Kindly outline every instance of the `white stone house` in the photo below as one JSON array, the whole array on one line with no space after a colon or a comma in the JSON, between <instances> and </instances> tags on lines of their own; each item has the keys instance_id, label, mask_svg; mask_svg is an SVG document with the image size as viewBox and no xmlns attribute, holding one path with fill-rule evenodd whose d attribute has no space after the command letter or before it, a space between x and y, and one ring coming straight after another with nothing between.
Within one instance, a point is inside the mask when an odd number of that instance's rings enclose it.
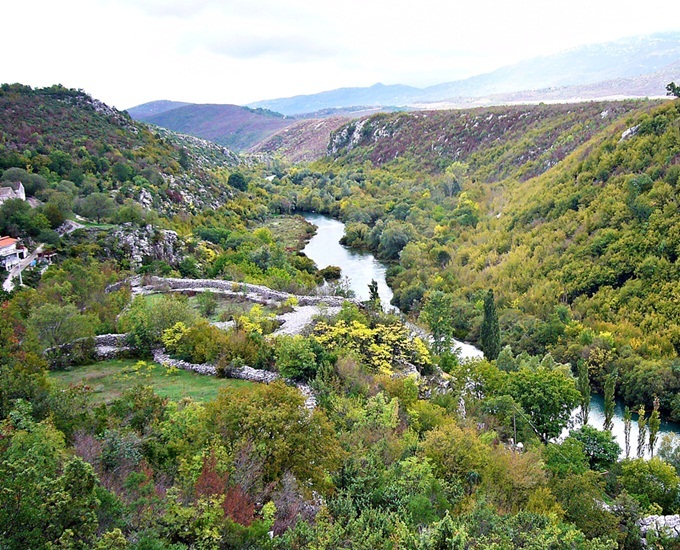
<instances>
[{"instance_id":1,"label":"white stone house","mask_svg":"<svg viewBox=\"0 0 680 550\"><path fill-rule=\"evenodd\" d=\"M24 201L26 200L25 190L21 182L16 182L0 187L0 206L6 201L12 199L20 199Z\"/></svg>"},{"instance_id":2,"label":"white stone house","mask_svg":"<svg viewBox=\"0 0 680 550\"><path fill-rule=\"evenodd\" d=\"M7 236L5 237L0 237L0 267L4 267L5 270L9 271L19 264L26 255L26 249L21 246L17 246L18 240Z\"/></svg>"}]
</instances>

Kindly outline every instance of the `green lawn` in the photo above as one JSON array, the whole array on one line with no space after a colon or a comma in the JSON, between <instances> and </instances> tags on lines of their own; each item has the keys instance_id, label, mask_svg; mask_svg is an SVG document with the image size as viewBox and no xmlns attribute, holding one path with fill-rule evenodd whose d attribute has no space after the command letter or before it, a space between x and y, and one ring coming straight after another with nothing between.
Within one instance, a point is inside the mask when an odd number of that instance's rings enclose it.
<instances>
[{"instance_id":1,"label":"green lawn","mask_svg":"<svg viewBox=\"0 0 680 550\"><path fill-rule=\"evenodd\" d=\"M254 383L240 380L219 378L212 376L200 375L192 372L174 369L168 371L161 365L150 360L141 365L135 360L109 360L90 365L75 367L67 371L53 371L49 373L49 378L59 384L68 385L82 383L94 388L93 400L95 404L110 402L120 396L123 392L139 383L152 386L157 393L174 401L178 401L184 397L189 397L197 401L209 401L214 399L221 388L246 386Z\"/></svg>"}]
</instances>

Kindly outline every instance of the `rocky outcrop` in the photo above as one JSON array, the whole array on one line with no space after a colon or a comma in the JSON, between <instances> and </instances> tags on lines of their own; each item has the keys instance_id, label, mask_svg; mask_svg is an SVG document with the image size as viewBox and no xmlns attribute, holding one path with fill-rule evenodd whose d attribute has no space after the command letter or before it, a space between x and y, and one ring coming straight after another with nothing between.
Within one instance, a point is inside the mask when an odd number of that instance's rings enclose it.
<instances>
[{"instance_id":1,"label":"rocky outcrop","mask_svg":"<svg viewBox=\"0 0 680 550\"><path fill-rule=\"evenodd\" d=\"M181 247L181 242L176 232L168 230L159 229L150 225L139 227L135 227L130 224L124 224L119 228L109 233L104 242L114 255L121 256L129 261L131 270L137 269L146 262L157 260L163 261L172 266L177 266L183 258L183 253Z\"/></svg>"},{"instance_id":2,"label":"rocky outcrop","mask_svg":"<svg viewBox=\"0 0 680 550\"><path fill-rule=\"evenodd\" d=\"M657 538L661 537L666 538L680 538L680 515L670 515L664 516L656 515L652 515L641 519L638 523L643 537L643 543L646 547L647 542L647 538L650 534Z\"/></svg>"}]
</instances>

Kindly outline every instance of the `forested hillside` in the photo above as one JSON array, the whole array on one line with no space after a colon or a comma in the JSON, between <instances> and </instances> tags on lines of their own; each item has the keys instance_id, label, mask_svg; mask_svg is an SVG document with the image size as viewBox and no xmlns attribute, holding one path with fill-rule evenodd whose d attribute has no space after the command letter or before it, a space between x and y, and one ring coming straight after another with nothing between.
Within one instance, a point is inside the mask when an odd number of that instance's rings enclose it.
<instances>
[{"instance_id":1,"label":"forested hillside","mask_svg":"<svg viewBox=\"0 0 680 550\"><path fill-rule=\"evenodd\" d=\"M347 221L345 243L370 250L392 263L391 273L396 306L420 314L435 292L443 292L455 313L450 330L459 337L479 341L481 318L480 301L487 289L493 289L500 305L503 342L514 354L551 352L556 360L587 364L595 387L603 388L605 376L617 371L621 394L631 406L641 402L651 407L656 394L666 412L680 418L679 379L675 366L678 351L677 282L678 223L676 197L679 117L676 101L660 105L647 103L601 104L428 114L379 115L339 129L330 145L335 157L293 177L307 186L287 188L302 209L324 210ZM456 122L456 131L447 136L447 128L430 120Z\"/></svg>"},{"instance_id":2,"label":"forested hillside","mask_svg":"<svg viewBox=\"0 0 680 550\"><path fill-rule=\"evenodd\" d=\"M0 293L0 549L337 549L605 549L677 548L675 533L649 528L652 515L680 513L680 436L660 437L661 415L680 418L679 320L678 311L680 104L640 102L505 108L456 112L379 115L337 130L331 156L310 164L289 165L277 158L236 156L219 145L147 127L75 90L4 85L0 89L0 183L23 181L31 202L13 199L0 206L0 233L20 237L32 252L40 242L47 254L11 291ZM297 213L324 212L346 221L345 244L370 251L388 264L388 278L403 316L382 312L376 283L365 303L353 299L338 267L320 269L301 250L315 229ZM591 389L605 392L605 414L611 423L616 395L626 399L626 428L637 422L640 436L619 445L609 430L598 430L587 421ZM451 347L453 336L481 344L486 358L463 361Z\"/></svg>"},{"instance_id":3,"label":"forested hillside","mask_svg":"<svg viewBox=\"0 0 680 550\"><path fill-rule=\"evenodd\" d=\"M236 160L223 148L207 143L202 146L174 145L144 125L77 90L71 90L58 86L34 90L27 86L3 84L0 90L0 169L18 168L27 170L37 176L28 184L27 191L30 196L45 190L49 181L66 181L73 185L72 194L82 197L95 193L107 193L121 205L128 199L147 207L168 212L200 209L208 205L215 206L224 201L228 193L211 172L233 164ZM217 157L209 152L219 150Z\"/></svg>"}]
</instances>

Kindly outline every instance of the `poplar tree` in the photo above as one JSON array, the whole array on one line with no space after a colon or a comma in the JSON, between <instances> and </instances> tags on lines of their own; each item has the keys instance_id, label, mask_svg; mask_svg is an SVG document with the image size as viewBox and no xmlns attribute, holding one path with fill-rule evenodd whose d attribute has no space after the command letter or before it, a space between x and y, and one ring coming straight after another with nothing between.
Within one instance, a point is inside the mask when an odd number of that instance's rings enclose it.
<instances>
[{"instance_id":1,"label":"poplar tree","mask_svg":"<svg viewBox=\"0 0 680 550\"><path fill-rule=\"evenodd\" d=\"M603 429L610 432L613 428L613 419L615 411L615 390L617 378L617 372L615 371L606 376L604 387L604 422Z\"/></svg>"},{"instance_id":2,"label":"poplar tree","mask_svg":"<svg viewBox=\"0 0 680 550\"><path fill-rule=\"evenodd\" d=\"M588 374L588 367L584 360L578 361L578 371L577 388L580 394L580 402L581 410L580 417L582 425L586 425L588 422L590 406L591 392L591 387Z\"/></svg>"},{"instance_id":3,"label":"poplar tree","mask_svg":"<svg viewBox=\"0 0 680 550\"><path fill-rule=\"evenodd\" d=\"M632 412L628 406L625 406L623 415L624 427L625 456L628 460L630 453L630 439L632 423Z\"/></svg>"},{"instance_id":4,"label":"poplar tree","mask_svg":"<svg viewBox=\"0 0 680 550\"><path fill-rule=\"evenodd\" d=\"M484 316L481 328L481 344L485 357L489 360L495 360L498 356L500 352L500 331L493 290L489 288L484 300Z\"/></svg>"},{"instance_id":5,"label":"poplar tree","mask_svg":"<svg viewBox=\"0 0 680 550\"><path fill-rule=\"evenodd\" d=\"M649 444L650 455L653 459L654 455L654 449L656 444L661 422L659 410L659 399L655 395L653 403L653 410L648 421L649 436L648 440Z\"/></svg>"},{"instance_id":6,"label":"poplar tree","mask_svg":"<svg viewBox=\"0 0 680 550\"><path fill-rule=\"evenodd\" d=\"M647 421L645 417L645 409L643 405L640 405L638 412L639 417L638 420L638 429L637 454L638 458L644 458L645 443L646 437Z\"/></svg>"}]
</instances>

